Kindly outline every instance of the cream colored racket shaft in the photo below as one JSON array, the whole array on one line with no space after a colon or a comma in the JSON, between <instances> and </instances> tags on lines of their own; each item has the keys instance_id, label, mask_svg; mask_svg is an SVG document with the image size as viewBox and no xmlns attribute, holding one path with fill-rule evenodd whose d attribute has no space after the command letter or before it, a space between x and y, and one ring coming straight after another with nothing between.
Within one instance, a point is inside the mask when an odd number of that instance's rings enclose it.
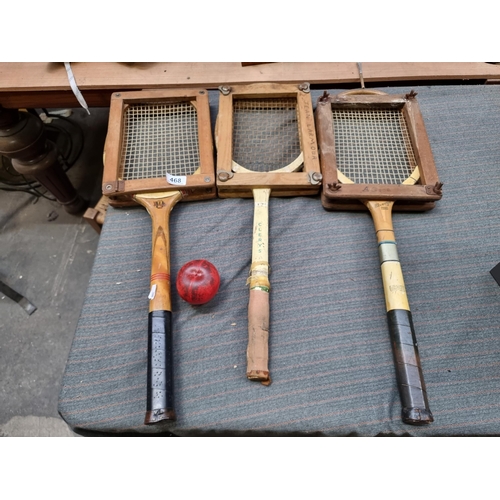
<instances>
[{"instance_id":1,"label":"cream colored racket shaft","mask_svg":"<svg viewBox=\"0 0 500 500\"><path fill-rule=\"evenodd\" d=\"M253 189L254 201L254 223L253 232L252 263L248 282L249 286L248 327L249 336L247 352L247 378L261 382L267 386L270 382L268 363L269 355L268 351L269 329L269 292L270 288L268 255L269 227L269 219L268 206L271 189Z\"/></svg>"}]
</instances>

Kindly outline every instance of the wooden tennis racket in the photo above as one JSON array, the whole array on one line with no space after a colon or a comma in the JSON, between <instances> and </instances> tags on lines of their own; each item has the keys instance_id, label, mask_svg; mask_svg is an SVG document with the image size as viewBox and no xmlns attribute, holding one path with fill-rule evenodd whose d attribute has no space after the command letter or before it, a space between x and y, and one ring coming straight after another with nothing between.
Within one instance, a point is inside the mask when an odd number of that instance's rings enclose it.
<instances>
[{"instance_id":1,"label":"wooden tennis racket","mask_svg":"<svg viewBox=\"0 0 500 500\"><path fill-rule=\"evenodd\" d=\"M298 180L294 177L295 173L304 168L306 157L309 168L315 169L318 177L319 169L315 135L312 136L314 148L304 148L303 134L314 132L314 126L302 130L303 121L313 125L312 107L309 94L297 98L297 87L282 87L261 86L257 88L249 88L246 95L241 89L233 95L231 112L224 114L224 100L221 96L221 110L217 123L217 140L219 155L218 168L220 180L222 174L226 175L223 182L217 181L220 196L221 188L227 189L224 194L231 196L230 190L225 183L227 179L227 167L223 160L229 158L232 180L229 184L235 191L232 195L245 194L249 189L254 199L254 212L251 268L247 282L249 286L247 367L247 378L269 386L271 382L269 367L269 335L270 313L269 293L271 287L269 277L269 200L271 195L290 195L290 191L313 195L319 191L319 181L314 186L304 171Z\"/></svg>"},{"instance_id":2,"label":"wooden tennis racket","mask_svg":"<svg viewBox=\"0 0 500 500\"><path fill-rule=\"evenodd\" d=\"M205 90L200 90L192 96L186 95L181 91L143 94L139 93L118 94L119 100L112 101L111 125L114 116L120 125L113 128L113 135L106 145L106 160L110 157L110 165L106 175L112 177L118 173L116 181L104 181L103 190L109 193L111 185L118 200L124 196L145 207L152 219L152 256L149 299L148 336L147 394L145 424L152 424L165 420L175 420L173 372L173 356L169 221L171 209L181 200L215 198L215 181L210 129L208 101Z\"/></svg>"},{"instance_id":3,"label":"wooden tennis racket","mask_svg":"<svg viewBox=\"0 0 500 500\"><path fill-rule=\"evenodd\" d=\"M373 105L332 106L330 118L333 122L334 150L338 181L344 186L355 184L366 186L368 191L377 192L377 200L364 199L360 200L369 210L373 218L377 240L390 336L395 364L398 387L402 404L402 420L406 423L416 425L432 423L433 417L429 405L411 313L398 254L392 221L392 208L399 195L396 186L413 186L419 181L420 172L407 125L400 106L385 106L375 99ZM383 93L375 91L357 90L340 94L344 96L368 94L377 96ZM384 191L376 189L375 185L390 186L391 200L384 200Z\"/></svg>"}]
</instances>

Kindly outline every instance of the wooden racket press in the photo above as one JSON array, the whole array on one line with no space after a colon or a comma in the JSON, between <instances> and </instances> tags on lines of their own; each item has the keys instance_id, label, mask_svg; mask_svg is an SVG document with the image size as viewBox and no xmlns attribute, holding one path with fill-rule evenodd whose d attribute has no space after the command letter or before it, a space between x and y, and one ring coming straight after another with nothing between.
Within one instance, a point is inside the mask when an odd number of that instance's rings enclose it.
<instances>
[{"instance_id":1,"label":"wooden racket press","mask_svg":"<svg viewBox=\"0 0 500 500\"><path fill-rule=\"evenodd\" d=\"M102 192L108 197L111 206L138 205L133 198L135 194L165 191L182 190L182 201L189 201L216 198L214 166L214 157L209 108L208 93L205 89L169 89L158 90L114 93L111 98L109 122L105 148ZM137 107L150 108L153 116L155 106L184 104L189 102L194 108L196 113L199 154L199 167L194 174L186 176L185 184L172 184L168 182L165 172L167 165L139 173L125 173L123 151L124 134L126 125L126 114L128 109ZM171 152L174 157L176 152Z\"/></svg>"},{"instance_id":2,"label":"wooden racket press","mask_svg":"<svg viewBox=\"0 0 500 500\"><path fill-rule=\"evenodd\" d=\"M357 89L330 96L326 92L318 99L315 114L315 118L323 182L321 197L323 207L328 210L368 210L361 200L391 200L395 202L393 211L424 211L431 210L442 196L442 184L439 179L422 115L414 91L404 95L391 95L375 90ZM343 184L338 179L332 110L346 110L375 112L379 110L398 111L402 122L408 131L407 146L414 156L419 169L420 177L417 183L409 185L367 183Z\"/></svg>"},{"instance_id":3,"label":"wooden racket press","mask_svg":"<svg viewBox=\"0 0 500 500\"><path fill-rule=\"evenodd\" d=\"M217 148L217 191L220 198L242 197L253 198L253 189L257 188L268 187L272 189L271 196L317 195L320 191L322 177L319 161L312 103L309 84L305 83L297 85L287 84L260 83L246 85L224 86L220 87L219 109L216 134ZM239 169L233 160L233 125L234 107L241 101L248 101L253 99L262 100L288 99L295 101L300 143L303 156L302 164L298 170L282 172L250 172Z\"/></svg>"}]
</instances>

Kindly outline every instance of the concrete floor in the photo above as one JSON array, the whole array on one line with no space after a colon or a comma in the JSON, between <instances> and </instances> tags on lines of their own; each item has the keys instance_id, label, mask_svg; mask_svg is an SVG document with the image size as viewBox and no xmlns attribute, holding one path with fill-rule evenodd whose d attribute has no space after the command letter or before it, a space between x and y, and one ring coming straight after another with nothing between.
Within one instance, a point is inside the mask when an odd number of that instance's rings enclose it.
<instances>
[{"instance_id":1,"label":"concrete floor","mask_svg":"<svg viewBox=\"0 0 500 500\"><path fill-rule=\"evenodd\" d=\"M35 305L38 309L30 315L17 303L0 293L0 436L75 436L58 414L57 405L64 369L83 303L99 239L99 235L81 215L69 215L59 203L25 193L0 189L0 279ZM70 123L64 123L63 119L57 120L63 128L61 147L71 154L79 151L67 173L77 192L94 207L101 196L102 156L109 112L109 108L92 108L90 116L82 109L71 110ZM42 187L38 190L53 196ZM5 183L0 183L0 188L6 188Z\"/></svg>"}]
</instances>

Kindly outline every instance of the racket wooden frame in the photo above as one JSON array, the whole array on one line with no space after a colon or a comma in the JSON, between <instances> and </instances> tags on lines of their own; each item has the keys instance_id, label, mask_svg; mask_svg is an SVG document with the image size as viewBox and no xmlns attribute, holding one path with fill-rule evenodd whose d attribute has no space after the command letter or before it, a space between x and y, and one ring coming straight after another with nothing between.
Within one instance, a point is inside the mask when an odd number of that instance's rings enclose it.
<instances>
[{"instance_id":1,"label":"racket wooden frame","mask_svg":"<svg viewBox=\"0 0 500 500\"><path fill-rule=\"evenodd\" d=\"M111 206L122 207L136 204L132 195L144 193L175 191L181 190L183 196L181 201L210 199L216 197L215 166L208 93L206 89L195 88L193 89L174 89L122 92L114 93L111 97L108 130L105 147L102 192L109 198ZM167 183L166 177L128 180L124 180L120 174L121 166L121 154L123 139L124 117L127 107L136 104L163 103L175 103L178 102L191 102L196 108L197 112L200 166L195 174L186 176L186 184L181 187Z\"/></svg>"},{"instance_id":2,"label":"racket wooden frame","mask_svg":"<svg viewBox=\"0 0 500 500\"><path fill-rule=\"evenodd\" d=\"M138 204L147 209L152 221L152 249L148 323L147 388L146 408L144 424L153 424L166 420L176 420L174 405L172 317L170 266L170 245L169 226L170 214L174 206L180 201L216 198L213 146L209 109L208 92L204 89L175 90L117 93L112 96L104 160L103 191L110 199L110 204L118 207ZM124 146L124 129L125 113L128 107L134 105L163 104L174 104L188 102L194 105L196 109L198 132L199 165L192 174L182 176L185 184L181 186L169 184L166 177L126 180L120 177L122 150Z\"/></svg>"},{"instance_id":3,"label":"racket wooden frame","mask_svg":"<svg viewBox=\"0 0 500 500\"><path fill-rule=\"evenodd\" d=\"M394 211L424 211L431 210L442 196L441 183L439 179L424 121L414 92L394 95L375 90L360 89L343 92L335 95L325 94L317 100L315 119L323 180L321 199L324 208L330 210L367 210L362 200L376 200L395 201ZM401 111L408 129L410 141L420 174L419 182L413 185L391 184L342 184L338 179L332 109L397 109Z\"/></svg>"},{"instance_id":4,"label":"racket wooden frame","mask_svg":"<svg viewBox=\"0 0 500 500\"><path fill-rule=\"evenodd\" d=\"M222 86L219 98L219 106L216 135L217 145L217 177L216 181L218 196L222 198L253 198L253 189L271 187L271 196L288 196L317 195L321 188L321 175L312 102L308 84L255 83L246 85ZM233 147L232 140L233 118L233 102L238 99L251 99L254 98L295 98L297 102L299 133L303 155L303 167L301 171L289 172L236 172L232 171L233 161Z\"/></svg>"}]
</instances>

